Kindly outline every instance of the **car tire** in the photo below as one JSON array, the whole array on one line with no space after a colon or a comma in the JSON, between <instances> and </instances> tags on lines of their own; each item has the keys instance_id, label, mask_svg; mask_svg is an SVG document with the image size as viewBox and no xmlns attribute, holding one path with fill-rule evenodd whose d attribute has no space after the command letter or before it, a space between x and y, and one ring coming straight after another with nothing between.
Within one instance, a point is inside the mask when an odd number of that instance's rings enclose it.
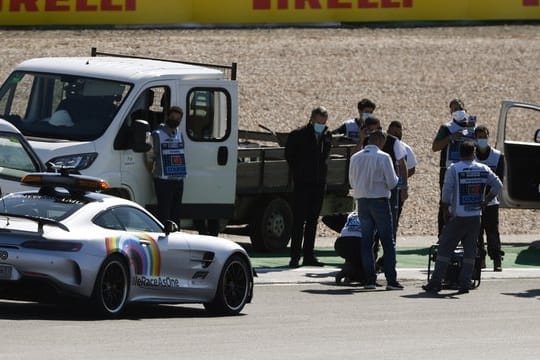
<instances>
[{"instance_id":1,"label":"car tire","mask_svg":"<svg viewBox=\"0 0 540 360\"><path fill-rule=\"evenodd\" d=\"M290 239L293 217L292 211L291 207L287 201L281 198L274 198L258 207L250 224L252 245L259 251L272 252L280 251L285 249Z\"/></svg>"},{"instance_id":2,"label":"car tire","mask_svg":"<svg viewBox=\"0 0 540 360\"><path fill-rule=\"evenodd\" d=\"M249 298L252 290L253 282L250 272L250 268L246 259L239 255L232 255L226 262L222 270L214 299L210 302L204 304L206 310L213 314L229 316L238 314L241 312Z\"/></svg>"},{"instance_id":3,"label":"car tire","mask_svg":"<svg viewBox=\"0 0 540 360\"><path fill-rule=\"evenodd\" d=\"M94 308L98 314L110 318L117 317L123 310L126 304L129 290L129 271L127 265L120 256L111 256L105 260L101 267L96 280L92 297Z\"/></svg>"}]
</instances>

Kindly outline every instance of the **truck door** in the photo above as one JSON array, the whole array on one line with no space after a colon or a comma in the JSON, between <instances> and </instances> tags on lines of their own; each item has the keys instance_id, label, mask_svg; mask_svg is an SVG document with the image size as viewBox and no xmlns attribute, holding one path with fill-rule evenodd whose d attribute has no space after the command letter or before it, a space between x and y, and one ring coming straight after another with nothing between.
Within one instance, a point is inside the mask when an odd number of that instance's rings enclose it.
<instances>
[{"instance_id":1,"label":"truck door","mask_svg":"<svg viewBox=\"0 0 540 360\"><path fill-rule=\"evenodd\" d=\"M506 162L505 176L503 190L500 196L501 207L532 209L540 208L540 106L512 101L503 101L501 108L499 119L496 148L504 153Z\"/></svg>"},{"instance_id":2,"label":"truck door","mask_svg":"<svg viewBox=\"0 0 540 360\"><path fill-rule=\"evenodd\" d=\"M121 186L125 189L129 189L129 194L124 194L120 191L109 191L117 195L129 198L144 206L151 206L156 203L154 191L154 187L151 176L151 152L139 153L132 150L130 143L130 138L134 135L127 130L135 120L143 120L147 122L151 130L155 130L164 119L166 110L169 106L169 99L171 91L171 83L163 82L153 82L148 84L143 88L139 90L134 99L132 104L129 105L129 111L125 114L122 127L119 130L114 142L114 150L121 150Z\"/></svg>"},{"instance_id":3,"label":"truck door","mask_svg":"<svg viewBox=\"0 0 540 360\"><path fill-rule=\"evenodd\" d=\"M224 80L214 81L202 81L182 81L178 92L171 102L172 105L179 104L184 110L184 117L180 127L184 136L187 173L187 178L185 179L181 213L186 214L186 218L203 219L227 219L232 217L233 213L235 198L238 132L237 111L237 91L236 82Z\"/></svg>"}]
</instances>

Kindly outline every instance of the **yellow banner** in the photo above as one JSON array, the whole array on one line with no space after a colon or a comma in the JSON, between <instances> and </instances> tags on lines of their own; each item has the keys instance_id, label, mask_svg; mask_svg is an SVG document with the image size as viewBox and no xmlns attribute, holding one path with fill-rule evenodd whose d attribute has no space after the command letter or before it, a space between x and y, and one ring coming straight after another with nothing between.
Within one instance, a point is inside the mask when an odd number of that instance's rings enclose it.
<instances>
[{"instance_id":1,"label":"yellow banner","mask_svg":"<svg viewBox=\"0 0 540 360\"><path fill-rule=\"evenodd\" d=\"M148 25L271 24L313 23L419 21L540 20L540 0L0 0L0 26L65 25Z\"/></svg>"}]
</instances>

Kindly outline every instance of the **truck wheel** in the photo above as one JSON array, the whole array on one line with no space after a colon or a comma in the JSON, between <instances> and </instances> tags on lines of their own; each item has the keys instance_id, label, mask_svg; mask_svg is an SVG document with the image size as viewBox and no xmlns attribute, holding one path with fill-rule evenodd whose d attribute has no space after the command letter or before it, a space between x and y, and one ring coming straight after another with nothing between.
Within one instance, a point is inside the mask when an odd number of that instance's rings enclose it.
<instances>
[{"instance_id":1,"label":"truck wheel","mask_svg":"<svg viewBox=\"0 0 540 360\"><path fill-rule=\"evenodd\" d=\"M251 236L251 240L254 247L258 250L272 252L285 249L289 241L291 231L293 216L291 208L288 202L281 198L275 198L259 207L255 213L253 219L250 224Z\"/></svg>"}]
</instances>

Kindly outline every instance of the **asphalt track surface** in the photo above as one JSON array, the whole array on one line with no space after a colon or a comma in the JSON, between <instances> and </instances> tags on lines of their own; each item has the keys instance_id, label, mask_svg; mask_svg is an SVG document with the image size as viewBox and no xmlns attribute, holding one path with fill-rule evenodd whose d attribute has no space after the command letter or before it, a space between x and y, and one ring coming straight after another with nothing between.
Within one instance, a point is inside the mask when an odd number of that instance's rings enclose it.
<instances>
[{"instance_id":1,"label":"asphalt track surface","mask_svg":"<svg viewBox=\"0 0 540 360\"><path fill-rule=\"evenodd\" d=\"M323 267L302 267L290 270L286 265L289 259L286 252L278 254L265 254L250 252L249 238L225 235L225 237L231 238L247 248L257 273L254 284L283 284L306 283L321 283L332 282L343 260L332 253L335 237L318 238L316 242L316 252L320 260L327 264ZM481 280L495 279L540 278L540 235L532 234L525 235L500 235L503 249L515 248L514 253L507 252L503 265L503 272L494 272L488 257L486 268L482 270ZM397 272L399 281L406 282L427 280L428 272L428 250L435 242L435 238L431 236L419 236L417 237L398 237L396 248L398 255ZM407 257L414 253L417 258L412 261L407 261ZM384 274L379 274L378 281L384 280ZM520 260L524 258L527 254L527 262ZM331 254L327 257L323 254Z\"/></svg>"}]
</instances>

